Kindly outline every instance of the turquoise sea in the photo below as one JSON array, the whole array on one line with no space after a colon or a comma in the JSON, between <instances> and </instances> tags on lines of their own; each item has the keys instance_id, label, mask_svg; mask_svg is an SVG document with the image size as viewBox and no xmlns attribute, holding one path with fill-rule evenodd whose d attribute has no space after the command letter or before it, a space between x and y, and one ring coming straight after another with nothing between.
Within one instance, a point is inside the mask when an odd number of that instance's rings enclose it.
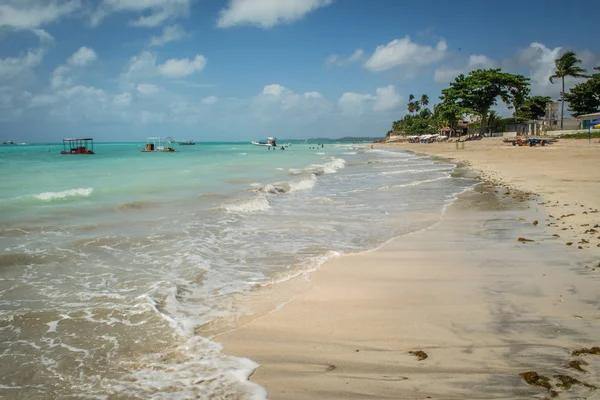
<instances>
[{"instance_id":1,"label":"turquoise sea","mask_svg":"<svg viewBox=\"0 0 600 400\"><path fill-rule=\"evenodd\" d=\"M331 256L372 250L393 238L432 226L439 221L448 203L476 182L451 175L455 166L403 151L369 149L369 145L296 143L282 151L240 143L198 143L194 146L176 146L176 153L141 153L144 143L95 143L95 155L61 155L62 144L0 145L0 397L25 399L72 398L184 399L267 398L262 388L246 379L258 365L254 361L225 355L218 344L198 333L217 321L225 327L249 311L245 301L250 293L316 269Z\"/></svg>"}]
</instances>

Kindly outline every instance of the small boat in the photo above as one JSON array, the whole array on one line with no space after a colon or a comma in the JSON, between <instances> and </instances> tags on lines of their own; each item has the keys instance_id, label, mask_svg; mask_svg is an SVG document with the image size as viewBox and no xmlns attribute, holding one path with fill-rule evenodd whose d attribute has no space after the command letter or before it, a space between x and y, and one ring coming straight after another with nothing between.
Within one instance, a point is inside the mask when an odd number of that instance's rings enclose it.
<instances>
[{"instance_id":1,"label":"small boat","mask_svg":"<svg viewBox=\"0 0 600 400\"><path fill-rule=\"evenodd\" d=\"M178 142L178 144L183 146L186 145L195 145L195 142L192 140L186 140Z\"/></svg>"},{"instance_id":2,"label":"small boat","mask_svg":"<svg viewBox=\"0 0 600 400\"><path fill-rule=\"evenodd\" d=\"M274 147L277 146L275 137L268 137L266 141L264 140L254 141L250 142L254 145L259 146L270 146Z\"/></svg>"},{"instance_id":3,"label":"small boat","mask_svg":"<svg viewBox=\"0 0 600 400\"><path fill-rule=\"evenodd\" d=\"M175 152L174 148L169 145L174 142L173 139L169 137L148 137L145 148L140 151L145 152Z\"/></svg>"},{"instance_id":4,"label":"small boat","mask_svg":"<svg viewBox=\"0 0 600 400\"><path fill-rule=\"evenodd\" d=\"M93 150L93 138L63 138L63 151L61 151L61 154L95 154Z\"/></svg>"}]
</instances>

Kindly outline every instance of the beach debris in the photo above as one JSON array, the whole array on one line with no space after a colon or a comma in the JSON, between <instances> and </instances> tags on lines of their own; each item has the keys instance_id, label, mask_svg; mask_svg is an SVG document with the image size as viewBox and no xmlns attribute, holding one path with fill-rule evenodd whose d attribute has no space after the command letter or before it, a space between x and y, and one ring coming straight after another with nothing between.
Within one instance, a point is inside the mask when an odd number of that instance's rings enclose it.
<instances>
[{"instance_id":1,"label":"beach debris","mask_svg":"<svg viewBox=\"0 0 600 400\"><path fill-rule=\"evenodd\" d=\"M566 245L568 246L570 246L574 243L572 242L567 242Z\"/></svg>"},{"instance_id":2,"label":"beach debris","mask_svg":"<svg viewBox=\"0 0 600 400\"><path fill-rule=\"evenodd\" d=\"M525 381L528 385L538 386L546 388L548 391L552 390L552 386L550 382L548 377L538 374L534 371L524 372L519 374Z\"/></svg>"},{"instance_id":3,"label":"beach debris","mask_svg":"<svg viewBox=\"0 0 600 400\"><path fill-rule=\"evenodd\" d=\"M585 239L581 239L579 243L582 244L589 244L589 241Z\"/></svg>"},{"instance_id":4,"label":"beach debris","mask_svg":"<svg viewBox=\"0 0 600 400\"><path fill-rule=\"evenodd\" d=\"M579 385L587 387L594 390L596 389L596 387L585 382L580 381L567 375L557 375L552 376L561 382L557 385L566 390L570 389L573 385Z\"/></svg>"},{"instance_id":5,"label":"beach debris","mask_svg":"<svg viewBox=\"0 0 600 400\"><path fill-rule=\"evenodd\" d=\"M326 369L326 372L330 372L336 369L337 367L335 365L331 364L332 365L328 365Z\"/></svg>"},{"instance_id":6,"label":"beach debris","mask_svg":"<svg viewBox=\"0 0 600 400\"><path fill-rule=\"evenodd\" d=\"M572 353L573 356L587 355L588 354L595 355L599 355L600 357L600 347L596 346L589 348L583 348L575 350Z\"/></svg>"},{"instance_id":7,"label":"beach debris","mask_svg":"<svg viewBox=\"0 0 600 400\"><path fill-rule=\"evenodd\" d=\"M585 233L587 233L594 234L598 232L596 229L591 228L585 231Z\"/></svg>"},{"instance_id":8,"label":"beach debris","mask_svg":"<svg viewBox=\"0 0 600 400\"><path fill-rule=\"evenodd\" d=\"M553 234L552 236L556 237L560 237L560 235L558 234Z\"/></svg>"},{"instance_id":9,"label":"beach debris","mask_svg":"<svg viewBox=\"0 0 600 400\"><path fill-rule=\"evenodd\" d=\"M577 370L581 372L587 373L587 369L586 371L582 366L585 366L589 364L583 360L572 360L567 363L567 367L573 369ZM582 318L584 317L579 316Z\"/></svg>"},{"instance_id":10,"label":"beach debris","mask_svg":"<svg viewBox=\"0 0 600 400\"><path fill-rule=\"evenodd\" d=\"M538 224L538 220L535 220L535 222L534 220L532 224L535 226L539 225Z\"/></svg>"},{"instance_id":11,"label":"beach debris","mask_svg":"<svg viewBox=\"0 0 600 400\"><path fill-rule=\"evenodd\" d=\"M421 350L416 350L414 351L409 351L409 354L411 354L417 357L418 361L422 361L428 358L428 354Z\"/></svg>"},{"instance_id":12,"label":"beach debris","mask_svg":"<svg viewBox=\"0 0 600 400\"><path fill-rule=\"evenodd\" d=\"M523 243L528 242L534 242L534 240L521 237L520 237L516 240Z\"/></svg>"}]
</instances>

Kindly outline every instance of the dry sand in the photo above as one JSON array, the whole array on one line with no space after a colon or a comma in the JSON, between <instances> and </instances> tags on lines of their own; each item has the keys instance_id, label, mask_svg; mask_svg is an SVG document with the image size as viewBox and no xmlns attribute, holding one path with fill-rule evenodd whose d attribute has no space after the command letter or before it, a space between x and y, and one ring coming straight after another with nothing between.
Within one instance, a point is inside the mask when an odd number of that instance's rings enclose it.
<instances>
[{"instance_id":1,"label":"dry sand","mask_svg":"<svg viewBox=\"0 0 600 400\"><path fill-rule=\"evenodd\" d=\"M543 398L552 394L547 388L526 384L519 373L534 371L549 378L548 384L563 398L593 398L600 393L578 383L567 389L559 386L561 374L600 387L600 356L571 356L573 349L600 345L600 279L599 234L582 233L600 222L600 214L592 213L600 200L594 165L600 146L591 148L569 143L546 148L506 148L496 140L482 140L456 152L453 144L404 145L408 148L465 161L496 179L528 191L542 193L546 199L525 200L526 196L512 189L480 185L476 190L461 195L444 216L443 220L432 228L398 238L375 251L331 260L315 273L266 289L257 295L256 309L264 309L295 296L287 305L217 337L227 353L251 358L261 364L251 379L267 388L270 399L436 399ZM568 229L570 235L588 240L579 251L575 245L565 246L562 228L585 218L591 226ZM588 374L567 367L568 361L585 360ZM556 221L559 227L547 226L555 221L546 214L577 214ZM428 357L420 361L408 351L424 351ZM537 204L549 201L554 205L558 199L560 206L547 208ZM535 241L522 243L516 238L523 237Z\"/></svg>"}]
</instances>

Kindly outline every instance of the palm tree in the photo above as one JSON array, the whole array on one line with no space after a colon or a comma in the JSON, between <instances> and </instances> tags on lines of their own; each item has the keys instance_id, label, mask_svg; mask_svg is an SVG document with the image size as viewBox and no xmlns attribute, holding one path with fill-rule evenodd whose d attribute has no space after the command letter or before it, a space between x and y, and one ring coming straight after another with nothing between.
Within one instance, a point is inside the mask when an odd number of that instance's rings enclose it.
<instances>
[{"instance_id":1,"label":"palm tree","mask_svg":"<svg viewBox=\"0 0 600 400\"><path fill-rule=\"evenodd\" d=\"M549 77L550 82L554 83L553 79L561 78L562 83L561 100L561 131L563 128L564 106L564 96L565 84L564 86L565 77L584 78L589 76L583 74L587 71L577 66L577 64L581 63L581 60L577 59L575 53L571 51L565 53L560 57L555 60L555 64L556 70L553 75Z\"/></svg>"},{"instance_id":2,"label":"palm tree","mask_svg":"<svg viewBox=\"0 0 600 400\"><path fill-rule=\"evenodd\" d=\"M427 95L425 94L424 93L421 97L420 104L425 107L428 106L429 102L429 99Z\"/></svg>"}]
</instances>

